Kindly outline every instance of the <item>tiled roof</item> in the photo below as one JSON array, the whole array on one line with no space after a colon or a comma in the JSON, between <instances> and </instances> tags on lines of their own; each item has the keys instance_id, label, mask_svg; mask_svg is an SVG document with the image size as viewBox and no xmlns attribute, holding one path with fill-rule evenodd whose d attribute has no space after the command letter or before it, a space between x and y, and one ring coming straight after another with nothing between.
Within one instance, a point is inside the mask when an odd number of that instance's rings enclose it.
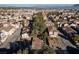
<instances>
[{"instance_id":1,"label":"tiled roof","mask_svg":"<svg viewBox=\"0 0 79 59\"><path fill-rule=\"evenodd\" d=\"M58 40L60 39L54 39L56 38L52 39L50 38L49 40L48 38L49 45L50 47L54 46L52 47L63 47L64 46L62 42L63 41Z\"/></svg>"},{"instance_id":2,"label":"tiled roof","mask_svg":"<svg viewBox=\"0 0 79 59\"><path fill-rule=\"evenodd\" d=\"M7 32L14 27L10 25L7 27L2 27L1 26L0 31L3 30L7 31Z\"/></svg>"},{"instance_id":3,"label":"tiled roof","mask_svg":"<svg viewBox=\"0 0 79 59\"><path fill-rule=\"evenodd\" d=\"M63 29L67 32L69 33L73 32L77 32L70 27L64 27Z\"/></svg>"},{"instance_id":4,"label":"tiled roof","mask_svg":"<svg viewBox=\"0 0 79 59\"><path fill-rule=\"evenodd\" d=\"M38 38L34 38L32 42L32 48L39 49L41 48L43 41L42 40Z\"/></svg>"}]
</instances>

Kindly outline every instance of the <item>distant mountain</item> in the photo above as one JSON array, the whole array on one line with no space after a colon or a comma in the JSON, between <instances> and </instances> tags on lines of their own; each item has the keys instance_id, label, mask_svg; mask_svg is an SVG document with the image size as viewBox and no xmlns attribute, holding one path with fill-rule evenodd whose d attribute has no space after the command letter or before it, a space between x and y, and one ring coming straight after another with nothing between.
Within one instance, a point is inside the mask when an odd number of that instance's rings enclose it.
<instances>
[{"instance_id":1,"label":"distant mountain","mask_svg":"<svg viewBox=\"0 0 79 59\"><path fill-rule=\"evenodd\" d=\"M74 7L79 7L79 4L75 4Z\"/></svg>"},{"instance_id":2,"label":"distant mountain","mask_svg":"<svg viewBox=\"0 0 79 59\"><path fill-rule=\"evenodd\" d=\"M46 9L49 8L47 9L51 8L49 9L56 8L75 8L73 6L77 5L75 4L76 5L70 4L0 4L0 8L30 8L34 9L32 8L40 9L44 9L42 8Z\"/></svg>"},{"instance_id":3,"label":"distant mountain","mask_svg":"<svg viewBox=\"0 0 79 59\"><path fill-rule=\"evenodd\" d=\"M69 6L73 6L70 4L0 4L0 7L44 7L42 8L46 7L44 8L48 7L50 8L53 7L60 7Z\"/></svg>"}]
</instances>

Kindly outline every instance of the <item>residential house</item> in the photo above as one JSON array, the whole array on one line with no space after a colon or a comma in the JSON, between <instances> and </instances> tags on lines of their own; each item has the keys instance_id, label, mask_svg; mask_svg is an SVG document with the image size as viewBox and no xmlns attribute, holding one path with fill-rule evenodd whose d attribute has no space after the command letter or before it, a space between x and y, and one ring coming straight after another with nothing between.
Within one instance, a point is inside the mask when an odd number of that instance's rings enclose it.
<instances>
[{"instance_id":1,"label":"residential house","mask_svg":"<svg viewBox=\"0 0 79 59\"><path fill-rule=\"evenodd\" d=\"M23 33L22 35L22 39L27 39L25 40L31 41L31 37L27 34L29 33Z\"/></svg>"},{"instance_id":2,"label":"residential house","mask_svg":"<svg viewBox=\"0 0 79 59\"><path fill-rule=\"evenodd\" d=\"M65 26L64 28L63 26L63 29L68 37L72 37L73 35L77 33L76 31L69 26Z\"/></svg>"},{"instance_id":3,"label":"residential house","mask_svg":"<svg viewBox=\"0 0 79 59\"><path fill-rule=\"evenodd\" d=\"M48 27L49 37L57 37L58 36L58 32L55 27L50 26Z\"/></svg>"},{"instance_id":4,"label":"residential house","mask_svg":"<svg viewBox=\"0 0 79 59\"><path fill-rule=\"evenodd\" d=\"M49 46L55 48L53 49L57 49L57 47L60 48L64 49L63 48L65 47L62 41L58 38L48 38Z\"/></svg>"},{"instance_id":5,"label":"residential house","mask_svg":"<svg viewBox=\"0 0 79 59\"><path fill-rule=\"evenodd\" d=\"M43 42L44 41L36 37L34 37L32 41L32 49L41 49Z\"/></svg>"}]
</instances>

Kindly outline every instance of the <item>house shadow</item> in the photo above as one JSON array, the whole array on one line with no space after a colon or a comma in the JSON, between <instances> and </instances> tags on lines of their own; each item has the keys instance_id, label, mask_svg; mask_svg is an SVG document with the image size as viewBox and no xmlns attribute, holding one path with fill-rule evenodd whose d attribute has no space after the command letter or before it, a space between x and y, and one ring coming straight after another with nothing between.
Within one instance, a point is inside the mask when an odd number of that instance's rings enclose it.
<instances>
[{"instance_id":1,"label":"house shadow","mask_svg":"<svg viewBox=\"0 0 79 59\"><path fill-rule=\"evenodd\" d=\"M56 52L56 54L68 54L68 51L66 50L62 50L62 49L57 47L57 50L55 50Z\"/></svg>"},{"instance_id":2,"label":"house shadow","mask_svg":"<svg viewBox=\"0 0 79 59\"><path fill-rule=\"evenodd\" d=\"M0 48L0 54L12 54L18 52L15 50L13 50L5 48Z\"/></svg>"},{"instance_id":3,"label":"house shadow","mask_svg":"<svg viewBox=\"0 0 79 59\"><path fill-rule=\"evenodd\" d=\"M58 28L58 31L62 34L59 34L59 36L67 40L70 39L71 39L71 37L66 31L61 28Z\"/></svg>"},{"instance_id":4,"label":"house shadow","mask_svg":"<svg viewBox=\"0 0 79 59\"><path fill-rule=\"evenodd\" d=\"M76 46L76 44L73 40L72 38L68 38L68 37L64 35L58 34L59 36L65 40L67 40L71 43Z\"/></svg>"},{"instance_id":5,"label":"house shadow","mask_svg":"<svg viewBox=\"0 0 79 59\"><path fill-rule=\"evenodd\" d=\"M68 54L79 54L79 48L76 48L68 46L66 47L68 52L70 53Z\"/></svg>"},{"instance_id":6,"label":"house shadow","mask_svg":"<svg viewBox=\"0 0 79 59\"><path fill-rule=\"evenodd\" d=\"M78 35L79 33L79 28L76 28L72 26L71 28L75 30L77 33Z\"/></svg>"},{"instance_id":7,"label":"house shadow","mask_svg":"<svg viewBox=\"0 0 79 59\"><path fill-rule=\"evenodd\" d=\"M64 35L60 34L57 35L60 36L60 37L66 39L64 40L68 40L68 37Z\"/></svg>"},{"instance_id":8,"label":"house shadow","mask_svg":"<svg viewBox=\"0 0 79 59\"><path fill-rule=\"evenodd\" d=\"M0 54L6 54L8 51L8 49L4 48L0 48Z\"/></svg>"},{"instance_id":9,"label":"house shadow","mask_svg":"<svg viewBox=\"0 0 79 59\"><path fill-rule=\"evenodd\" d=\"M60 33L61 33L63 34L58 34L59 36L65 40L67 40L71 42L72 44L76 46L76 44L73 40L72 37L74 37L69 35L71 34L67 34L64 30L61 29L63 28L60 28L58 29Z\"/></svg>"},{"instance_id":10,"label":"house shadow","mask_svg":"<svg viewBox=\"0 0 79 59\"><path fill-rule=\"evenodd\" d=\"M25 42L21 41L15 41L17 42L9 43L10 44L10 48L6 49L8 48L0 48L0 54L16 54L19 49L25 49L26 48L31 49L30 45L28 41L23 41Z\"/></svg>"},{"instance_id":11,"label":"house shadow","mask_svg":"<svg viewBox=\"0 0 79 59\"><path fill-rule=\"evenodd\" d=\"M67 45L66 50L61 50L63 49L58 48L58 50L56 50L56 54L79 54L79 48L75 48L70 46L68 46Z\"/></svg>"}]
</instances>

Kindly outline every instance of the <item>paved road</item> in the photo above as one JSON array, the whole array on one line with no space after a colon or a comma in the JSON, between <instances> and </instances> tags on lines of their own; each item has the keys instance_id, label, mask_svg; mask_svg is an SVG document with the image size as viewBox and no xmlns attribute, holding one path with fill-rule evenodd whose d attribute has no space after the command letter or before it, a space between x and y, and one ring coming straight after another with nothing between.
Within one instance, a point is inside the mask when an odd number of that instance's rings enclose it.
<instances>
[{"instance_id":1,"label":"paved road","mask_svg":"<svg viewBox=\"0 0 79 59\"><path fill-rule=\"evenodd\" d=\"M20 37L21 28L19 29L17 29L15 33L7 38L7 39L0 47L1 48L9 48L10 44L8 43L12 42L17 41L21 38Z\"/></svg>"}]
</instances>

